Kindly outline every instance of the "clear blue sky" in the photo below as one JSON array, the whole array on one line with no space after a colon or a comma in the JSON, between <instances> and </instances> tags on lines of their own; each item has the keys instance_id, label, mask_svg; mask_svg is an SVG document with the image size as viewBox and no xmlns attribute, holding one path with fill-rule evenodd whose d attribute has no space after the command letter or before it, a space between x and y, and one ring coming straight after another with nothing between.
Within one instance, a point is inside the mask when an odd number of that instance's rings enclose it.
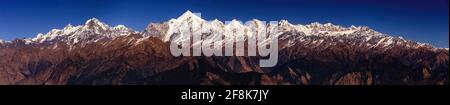
<instances>
[{"instance_id":1,"label":"clear blue sky","mask_svg":"<svg viewBox=\"0 0 450 105\"><path fill-rule=\"evenodd\" d=\"M0 0L0 39L12 40L16 38L33 37L38 33L45 33L54 28L62 28L68 24L78 25L83 24L88 19L94 17L112 26L123 24L136 30L141 31L151 22L162 22L177 17L188 10L195 12L201 12L203 18L210 20L216 18L223 21L230 20L235 18L240 20L245 21L255 18L266 21L274 21L284 19L296 24L307 24L313 22L318 22L325 23L329 22L343 26L358 25L368 26L380 32L397 36L402 36L407 39L428 43L438 47L449 47L449 4L448 0L326 0L229 0L150 0L146 1L142 0L37 0Z\"/></svg>"}]
</instances>

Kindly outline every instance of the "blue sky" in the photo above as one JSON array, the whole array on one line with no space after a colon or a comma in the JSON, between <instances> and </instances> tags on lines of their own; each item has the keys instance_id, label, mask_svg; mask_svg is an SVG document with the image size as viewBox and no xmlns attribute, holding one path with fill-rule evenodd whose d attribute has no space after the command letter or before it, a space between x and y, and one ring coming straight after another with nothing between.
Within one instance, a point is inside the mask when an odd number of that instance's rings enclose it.
<instances>
[{"instance_id":1,"label":"blue sky","mask_svg":"<svg viewBox=\"0 0 450 105\"><path fill-rule=\"evenodd\" d=\"M68 24L78 25L83 24L89 18L95 17L111 26L122 24L141 32L150 22L162 22L179 16L186 11L201 12L204 19L211 20L216 18L223 21L234 19L245 21L255 18L266 21L274 21L285 19L296 24L308 24L312 22L331 23L348 27L349 25L364 26L368 26L380 32L397 36L401 36L407 39L428 43L438 47L449 47L449 0L150 0L146 1L142 0L0 0L0 39L12 40L16 38L33 37L38 33L45 33L54 28L62 28Z\"/></svg>"}]
</instances>

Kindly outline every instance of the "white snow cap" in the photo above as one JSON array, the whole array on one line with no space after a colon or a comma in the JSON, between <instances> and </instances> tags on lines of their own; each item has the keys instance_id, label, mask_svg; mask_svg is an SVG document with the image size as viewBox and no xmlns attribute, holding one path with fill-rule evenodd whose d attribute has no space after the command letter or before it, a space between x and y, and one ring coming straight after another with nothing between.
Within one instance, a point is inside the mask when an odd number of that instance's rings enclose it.
<instances>
[{"instance_id":1,"label":"white snow cap","mask_svg":"<svg viewBox=\"0 0 450 105\"><path fill-rule=\"evenodd\" d=\"M189 11L187 11L181 15L181 16L176 19L181 20L183 20L191 18L194 19L201 19L201 17L196 15L201 15L199 14L195 14L188 10Z\"/></svg>"},{"instance_id":2,"label":"white snow cap","mask_svg":"<svg viewBox=\"0 0 450 105\"><path fill-rule=\"evenodd\" d=\"M88 19L85 23L85 25L92 24L104 24L101 22L96 18L90 18L92 19Z\"/></svg>"},{"instance_id":3,"label":"white snow cap","mask_svg":"<svg viewBox=\"0 0 450 105\"><path fill-rule=\"evenodd\" d=\"M0 44L6 43L6 41L1 39L0 40Z\"/></svg>"},{"instance_id":4,"label":"white snow cap","mask_svg":"<svg viewBox=\"0 0 450 105\"><path fill-rule=\"evenodd\" d=\"M277 33L280 39L286 39L293 40L288 43L294 43L300 41L304 41L306 37L327 37L334 38L351 39L355 42L368 42L368 45L388 47L391 45L407 43L407 41L401 37L396 38L373 30L366 26L356 26L344 27L330 23L322 24L318 22L303 25L301 24L292 24L287 20L280 20L277 25L269 25L270 21L267 21L255 19L250 20L250 24L246 24L248 20L239 21L235 19L228 21L219 21L217 18L211 21L207 21L201 18L200 14L194 13L188 10L178 17L163 23L165 25L167 25L165 35L161 37L163 41L180 41L184 39L179 36L183 32L190 32L203 33L200 35L214 35L210 33L222 33L228 35L239 35L236 37L243 37L239 39L247 40L242 36L249 34L253 34L252 30L256 29L258 33L260 32L273 31L278 28ZM62 29L53 29L45 34L39 34L34 38L25 39L28 43L40 43L58 41L62 41L70 44L95 42L101 39L113 39L120 36L129 35L133 33L139 33L123 25L119 25L112 27L110 27L96 18L91 18L86 21L84 25L80 25L76 26L69 24ZM265 34L257 34L261 36ZM323 41L316 41L317 43L321 42ZM7 42L3 40L2 42Z\"/></svg>"},{"instance_id":5,"label":"white snow cap","mask_svg":"<svg viewBox=\"0 0 450 105\"><path fill-rule=\"evenodd\" d=\"M74 25L68 24L67 26L62 29L53 29L46 34L43 34L39 33L36 38L25 39L27 42L27 44L36 43L52 42L57 41L62 41L67 43L68 44L75 44L81 42L93 42L106 38L115 38L119 36L130 35L128 34L134 33L138 33L130 29L123 25L118 25L112 28L107 25L96 18L92 18L88 20L87 20L84 25L72 26Z\"/></svg>"}]
</instances>

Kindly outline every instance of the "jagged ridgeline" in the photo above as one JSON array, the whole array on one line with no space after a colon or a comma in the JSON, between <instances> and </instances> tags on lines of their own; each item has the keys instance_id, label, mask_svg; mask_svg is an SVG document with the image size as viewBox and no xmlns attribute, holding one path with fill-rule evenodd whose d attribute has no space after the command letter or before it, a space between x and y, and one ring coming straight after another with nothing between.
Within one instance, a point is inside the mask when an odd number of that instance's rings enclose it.
<instances>
[{"instance_id":1,"label":"jagged ridgeline","mask_svg":"<svg viewBox=\"0 0 450 105\"><path fill-rule=\"evenodd\" d=\"M115 84L119 85L140 84L181 84L204 85L210 84L231 85L250 85L255 84L270 85L401 85L423 84L436 85L449 85L448 49L436 48L430 45L384 34L363 26L343 27L329 23L325 24L315 23L304 25L294 25L283 19L277 24L279 45L279 53L278 62L275 67L263 68L258 65L260 57L237 56L229 57L207 57L203 56L197 57L175 57L171 55L169 48L170 43L182 40L179 30L185 29L194 30L206 29L201 35L214 35L213 32L225 33L236 32L246 35L249 29L267 29L271 27L256 19L251 20L249 24L243 24L235 20L227 24L219 20L207 21L188 11L181 16L163 23L151 24L142 32L135 31L122 25L111 27L95 18L89 20L83 25L74 26L69 25L61 29L54 29L45 34L40 34L33 38L19 39L11 41L0 40L0 84ZM248 38L238 38L244 40Z\"/></svg>"}]
</instances>

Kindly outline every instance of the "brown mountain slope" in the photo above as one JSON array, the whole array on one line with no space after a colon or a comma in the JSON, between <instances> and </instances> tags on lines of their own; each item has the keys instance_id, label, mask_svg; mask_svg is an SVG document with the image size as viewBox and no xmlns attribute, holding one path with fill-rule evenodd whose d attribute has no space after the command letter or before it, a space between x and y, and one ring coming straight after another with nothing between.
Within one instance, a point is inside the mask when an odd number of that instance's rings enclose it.
<instances>
[{"instance_id":1,"label":"brown mountain slope","mask_svg":"<svg viewBox=\"0 0 450 105\"><path fill-rule=\"evenodd\" d=\"M175 57L170 54L168 44L157 38L150 37L142 39L140 35L132 35L124 37L120 37L113 40L102 40L84 45L78 44L72 46L62 43L35 45L25 45L19 40L8 46L0 49L0 84L123 84L195 84L220 84L224 85L235 84L245 85L250 84L260 84L267 85L282 84L287 85L291 84L304 85L369 85L410 84L449 84L448 50L431 50L427 48L409 49L400 48L384 49L369 49L362 47L351 46L345 43L339 43L335 45L319 49L306 46L298 45L280 50L278 65L271 68L261 68L257 66L260 58L254 57Z\"/></svg>"}]
</instances>

